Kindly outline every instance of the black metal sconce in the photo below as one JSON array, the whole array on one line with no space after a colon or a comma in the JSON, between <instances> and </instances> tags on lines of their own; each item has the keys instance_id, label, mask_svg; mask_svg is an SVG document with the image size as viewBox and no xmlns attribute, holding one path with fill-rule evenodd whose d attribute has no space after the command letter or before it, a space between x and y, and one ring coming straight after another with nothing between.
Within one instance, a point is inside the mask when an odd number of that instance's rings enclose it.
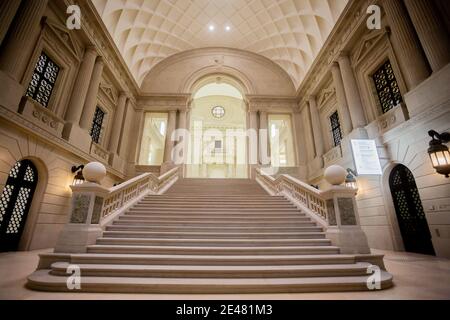
<instances>
[{"instance_id":1,"label":"black metal sconce","mask_svg":"<svg viewBox=\"0 0 450 320\"><path fill-rule=\"evenodd\" d=\"M81 166L73 166L71 169L72 173L76 173L76 175L74 177L72 185L78 185L84 183L85 179L82 173L83 169L84 169L84 165L79 165Z\"/></svg>"},{"instance_id":2,"label":"black metal sconce","mask_svg":"<svg viewBox=\"0 0 450 320\"><path fill-rule=\"evenodd\" d=\"M428 133L432 139L429 143L428 153L430 157L433 166L437 173L444 175L449 179L450 171L450 155L448 147L444 143L450 142L450 133L446 132L440 134L433 130L430 130Z\"/></svg>"},{"instance_id":3,"label":"black metal sconce","mask_svg":"<svg viewBox=\"0 0 450 320\"><path fill-rule=\"evenodd\" d=\"M356 178L358 175L355 171L349 168L347 168L347 171L348 175L346 176L345 185L347 187L355 189L358 189L357 182Z\"/></svg>"}]
</instances>

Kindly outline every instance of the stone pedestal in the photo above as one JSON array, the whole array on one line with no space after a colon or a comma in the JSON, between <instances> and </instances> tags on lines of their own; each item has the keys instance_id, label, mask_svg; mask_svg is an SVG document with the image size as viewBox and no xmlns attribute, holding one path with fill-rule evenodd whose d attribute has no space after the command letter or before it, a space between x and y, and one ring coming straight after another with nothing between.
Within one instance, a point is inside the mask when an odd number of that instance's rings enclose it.
<instances>
[{"instance_id":1,"label":"stone pedestal","mask_svg":"<svg viewBox=\"0 0 450 320\"><path fill-rule=\"evenodd\" d=\"M92 141L92 137L90 136L89 132L81 128L80 128L78 124L70 123L66 123L64 127L63 133L63 137L71 144L75 146L85 152L89 154Z\"/></svg>"},{"instance_id":2,"label":"stone pedestal","mask_svg":"<svg viewBox=\"0 0 450 320\"><path fill-rule=\"evenodd\" d=\"M95 244L97 239L101 236L103 231L100 225L104 197L108 194L108 190L97 183L86 182L80 185L71 186L73 193L72 197L71 212L68 222L60 233L55 249L55 253L86 253L87 246Z\"/></svg>"},{"instance_id":3,"label":"stone pedestal","mask_svg":"<svg viewBox=\"0 0 450 320\"><path fill-rule=\"evenodd\" d=\"M365 254L370 253L370 250L366 236L360 225L357 204L355 198L355 190L341 186L333 186L328 190L324 191L322 195L326 202L328 226L326 232L326 237L331 240L333 245L340 247L342 254Z\"/></svg>"}]
</instances>

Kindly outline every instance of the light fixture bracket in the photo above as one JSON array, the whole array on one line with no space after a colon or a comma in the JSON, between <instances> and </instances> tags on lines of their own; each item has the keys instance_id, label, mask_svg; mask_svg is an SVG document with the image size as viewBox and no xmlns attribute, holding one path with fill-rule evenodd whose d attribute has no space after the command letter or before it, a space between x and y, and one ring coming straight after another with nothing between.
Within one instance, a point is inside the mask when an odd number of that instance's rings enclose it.
<instances>
[{"instance_id":1,"label":"light fixture bracket","mask_svg":"<svg viewBox=\"0 0 450 320\"><path fill-rule=\"evenodd\" d=\"M440 134L437 132L433 130L430 130L428 133L431 138L432 136L433 140L435 140L439 141L441 143L446 143L450 142L450 134L449 132L445 132Z\"/></svg>"}]
</instances>

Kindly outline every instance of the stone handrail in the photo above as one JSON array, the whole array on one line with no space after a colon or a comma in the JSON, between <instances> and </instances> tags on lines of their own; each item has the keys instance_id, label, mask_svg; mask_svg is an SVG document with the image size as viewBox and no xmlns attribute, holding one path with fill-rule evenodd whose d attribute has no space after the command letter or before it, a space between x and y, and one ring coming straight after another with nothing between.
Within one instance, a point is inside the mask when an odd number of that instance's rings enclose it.
<instances>
[{"instance_id":1,"label":"stone handrail","mask_svg":"<svg viewBox=\"0 0 450 320\"><path fill-rule=\"evenodd\" d=\"M323 222L328 223L327 211L326 200L323 196L323 191L318 190L295 178L285 174L280 175L276 178L273 177L264 173L261 168L256 169L257 175L257 180L263 184L269 191L273 195L286 195L295 203L315 214Z\"/></svg>"},{"instance_id":2,"label":"stone handrail","mask_svg":"<svg viewBox=\"0 0 450 320\"><path fill-rule=\"evenodd\" d=\"M267 174L260 168L256 168L256 179L272 196L280 195L285 197L307 214L315 221L322 226L326 234L327 239L331 240L332 244L338 247L341 253L349 253L366 254L370 252L366 236L362 229L360 224L356 199L356 190L340 185L332 185L329 189L321 191L314 188L303 182L288 175L283 174L275 178Z\"/></svg>"},{"instance_id":3,"label":"stone handrail","mask_svg":"<svg viewBox=\"0 0 450 320\"><path fill-rule=\"evenodd\" d=\"M145 173L110 189L104 200L102 212L102 218L109 216L110 214L132 202L144 193L152 193L156 194L166 186L171 181L178 176L179 167L175 167L159 177L156 176L152 173Z\"/></svg>"},{"instance_id":4,"label":"stone handrail","mask_svg":"<svg viewBox=\"0 0 450 320\"><path fill-rule=\"evenodd\" d=\"M86 182L80 185L70 186L73 192L72 197L72 203L69 216L69 222L64 226L56 245L55 252L66 252L79 253L86 252L88 246L96 243L96 241L102 234L105 227L119 215L127 210L142 198L149 194L160 194L164 192L179 178L179 167L176 167L158 177L151 173L145 173L112 188L106 188L97 183L91 182Z\"/></svg>"}]
</instances>

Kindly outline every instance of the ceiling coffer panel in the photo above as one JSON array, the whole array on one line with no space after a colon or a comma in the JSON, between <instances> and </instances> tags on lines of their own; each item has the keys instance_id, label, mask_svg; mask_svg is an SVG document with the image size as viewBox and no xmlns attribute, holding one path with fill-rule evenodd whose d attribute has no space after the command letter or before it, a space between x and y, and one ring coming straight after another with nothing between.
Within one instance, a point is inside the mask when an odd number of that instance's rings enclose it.
<instances>
[{"instance_id":1,"label":"ceiling coffer panel","mask_svg":"<svg viewBox=\"0 0 450 320\"><path fill-rule=\"evenodd\" d=\"M208 47L226 47L244 50L265 56L276 63L289 74L295 86L299 87L308 70L349 0L92 0L139 86L152 68L167 57L187 50ZM214 26L214 32L209 29L210 25Z\"/></svg>"}]
</instances>

